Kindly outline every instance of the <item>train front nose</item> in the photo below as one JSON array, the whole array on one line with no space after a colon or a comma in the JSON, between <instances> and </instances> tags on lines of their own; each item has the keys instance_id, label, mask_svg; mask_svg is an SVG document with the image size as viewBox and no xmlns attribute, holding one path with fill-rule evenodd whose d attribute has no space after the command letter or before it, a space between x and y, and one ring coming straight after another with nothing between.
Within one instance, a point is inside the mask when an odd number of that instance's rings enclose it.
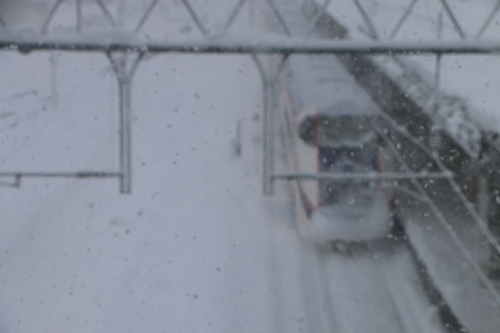
<instances>
[{"instance_id":1,"label":"train front nose","mask_svg":"<svg viewBox=\"0 0 500 333\"><path fill-rule=\"evenodd\" d=\"M374 198L375 192L375 187L373 182L365 179L357 179L349 177L349 174L357 173L361 174L374 171L374 148L367 146L356 148L321 148L319 152L322 162L319 169L324 173L341 174L347 175L345 179L326 180L322 180L320 185L321 193L321 206L331 206L333 205L346 207L346 214L356 216L364 213L371 204Z\"/></svg>"},{"instance_id":2,"label":"train front nose","mask_svg":"<svg viewBox=\"0 0 500 333\"><path fill-rule=\"evenodd\" d=\"M326 158L322 158L321 173L342 174L345 178L322 180L320 184L321 198L320 207L312 215L310 224L301 231L305 235L309 234L320 235L320 239L327 241L339 240L346 241L367 241L385 235L390 224L388 207L380 194L377 190L376 181L361 177L357 179L351 174L362 175L376 171L375 147L368 145L362 147L352 148L321 148L319 154Z\"/></svg>"}]
</instances>

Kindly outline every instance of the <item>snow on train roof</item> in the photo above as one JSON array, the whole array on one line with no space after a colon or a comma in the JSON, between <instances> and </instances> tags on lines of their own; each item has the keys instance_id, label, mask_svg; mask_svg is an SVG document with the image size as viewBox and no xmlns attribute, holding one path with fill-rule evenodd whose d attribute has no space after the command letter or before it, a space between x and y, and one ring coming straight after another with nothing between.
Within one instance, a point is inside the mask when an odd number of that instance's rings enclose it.
<instances>
[{"instance_id":1,"label":"snow on train roof","mask_svg":"<svg viewBox=\"0 0 500 333\"><path fill-rule=\"evenodd\" d=\"M364 90L358 86L354 78L344 67L335 55L292 55L289 59L286 67L287 73L287 78L296 115L306 106L313 105L318 113L321 115L332 117L345 116L370 116L373 110L373 106L371 100Z\"/></svg>"}]
</instances>

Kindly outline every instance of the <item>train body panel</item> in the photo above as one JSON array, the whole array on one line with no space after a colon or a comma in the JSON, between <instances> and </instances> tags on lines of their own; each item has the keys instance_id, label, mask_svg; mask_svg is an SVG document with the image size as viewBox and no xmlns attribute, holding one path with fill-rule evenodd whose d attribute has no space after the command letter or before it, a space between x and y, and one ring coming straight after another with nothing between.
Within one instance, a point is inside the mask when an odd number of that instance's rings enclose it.
<instances>
[{"instance_id":1,"label":"train body panel","mask_svg":"<svg viewBox=\"0 0 500 333\"><path fill-rule=\"evenodd\" d=\"M360 87L335 56L329 55L292 55L284 67L279 94L279 109L288 159L294 172L302 174L328 174L371 173L385 171L392 168L392 159L387 149L381 145L375 127L380 123L375 114L376 107L364 90ZM331 241L361 241L373 239L387 234L391 225L389 205L391 194L380 190L380 181L354 179L347 177L342 179L296 180L294 186L295 193L297 226L302 237L320 243Z\"/></svg>"}]
</instances>

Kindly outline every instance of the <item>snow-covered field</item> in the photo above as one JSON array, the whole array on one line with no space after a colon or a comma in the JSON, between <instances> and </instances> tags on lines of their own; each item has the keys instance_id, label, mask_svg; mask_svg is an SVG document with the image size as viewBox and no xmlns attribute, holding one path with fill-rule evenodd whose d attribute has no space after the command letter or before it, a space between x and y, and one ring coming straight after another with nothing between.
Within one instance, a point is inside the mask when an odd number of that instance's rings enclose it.
<instances>
[{"instance_id":1,"label":"snow-covered field","mask_svg":"<svg viewBox=\"0 0 500 333\"><path fill-rule=\"evenodd\" d=\"M117 180L25 180L20 189L2 188L2 236L1 301L3 330L7 332L72 331L142 331L160 332L207 331L221 332L234 330L250 318L258 317L260 324L253 324L252 328L266 331L273 316L269 308L272 254L270 250L272 229L281 227L293 239L294 235L285 225L288 217L286 205L277 198L265 200L260 193L259 142L260 122L251 119L260 112L260 91L256 74L249 59L241 57L190 57L174 55L156 58L143 64L136 78L134 94L134 186L132 196L119 195ZM113 165L113 114L111 80L103 79L99 84L89 81L83 83L91 92L80 100L72 100L74 107L63 107L63 93L57 115L41 126L40 135L34 134L15 156L8 156L4 165L45 170L87 169ZM244 125L243 157L237 159L231 156L231 142L235 135L236 122L241 119ZM59 69L63 72L73 72L61 63ZM83 66L80 58L77 67Z\"/></svg>"},{"instance_id":2,"label":"snow-covered field","mask_svg":"<svg viewBox=\"0 0 500 333\"><path fill-rule=\"evenodd\" d=\"M165 55L144 60L136 76L133 91L133 194L119 195L117 180L24 180L20 189L1 187L2 232L0 236L0 331L5 332L275 332L280 310L284 313L282 329L302 328L303 308L293 281L298 279L297 252L300 245L291 224L287 195L282 188L274 198L262 198L260 185L261 101L260 77L249 57ZM56 54L57 81L52 91L50 54L37 53L24 56L13 53L2 53L2 145L1 170L61 171L117 169L118 124L116 83L105 56L101 54ZM239 158L232 153L238 121L242 124L242 153ZM25 92L26 96L17 99L16 94Z\"/></svg>"},{"instance_id":3,"label":"snow-covered field","mask_svg":"<svg viewBox=\"0 0 500 333\"><path fill-rule=\"evenodd\" d=\"M0 239L0 332L325 332L440 332L436 309L427 303L408 254L402 250L389 254L370 254L364 258L346 258L323 252L300 240L294 228L287 185L278 182L274 197L261 196L262 89L259 75L249 56L220 56L167 54L144 58L135 77L133 88L133 194L120 196L118 180L23 179L20 189L0 187L2 217ZM0 53L2 76L0 83L0 170L49 171L118 170L118 105L116 81L104 54L35 53L27 55L7 52ZM180 2L162 2L140 33L149 38L166 38L199 34ZM212 29L221 28L231 6L213 7L210 1L196 1L194 8L203 12L202 19ZM148 1L126 1L124 7L106 1L121 23L131 28ZM256 2L249 2L234 29L260 29L264 15ZM49 30L68 32L74 23L74 3L64 3ZM96 4L85 2L83 26L101 30L106 27ZM19 14L21 5L9 15L1 15L8 25L40 24L43 20ZM241 143L241 155L235 154L234 145ZM238 123L241 127L241 140L237 134Z\"/></svg>"}]
</instances>

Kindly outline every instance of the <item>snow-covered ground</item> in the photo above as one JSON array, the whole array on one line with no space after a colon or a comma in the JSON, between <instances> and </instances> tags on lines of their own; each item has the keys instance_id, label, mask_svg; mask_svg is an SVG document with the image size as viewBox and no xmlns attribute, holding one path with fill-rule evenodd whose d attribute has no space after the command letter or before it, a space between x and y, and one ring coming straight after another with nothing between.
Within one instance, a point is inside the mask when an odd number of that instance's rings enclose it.
<instances>
[{"instance_id":1,"label":"snow-covered ground","mask_svg":"<svg viewBox=\"0 0 500 333\"><path fill-rule=\"evenodd\" d=\"M304 332L440 332L435 306L428 304L408 254L401 248L389 253L367 253L361 257L344 257L323 252L299 239L293 224L287 184L277 183L274 197L261 196L262 90L259 75L249 56L165 55L144 58L133 84L133 194L119 195L117 180L24 179L20 189L0 187L2 222L0 237L0 332L257 332L295 331ZM115 79L104 54L35 53L27 55L5 52L0 54L2 76L0 93L1 170L47 171L118 170L118 103ZM180 2L162 2L140 33L150 39L199 34ZM131 28L148 1L128 1L124 7L107 3L123 25ZM215 30L222 25L229 10L211 6L211 1L195 1L195 9L203 11L202 21ZM234 29L260 28L264 16L253 2L249 2ZM49 31L70 31L74 22L74 8L70 1L63 4ZM85 2L84 27L105 28L100 12L93 2ZM2 15L8 25L23 25L19 11L10 16ZM241 126L241 156L235 154L238 122Z\"/></svg>"},{"instance_id":2,"label":"snow-covered ground","mask_svg":"<svg viewBox=\"0 0 500 333\"><path fill-rule=\"evenodd\" d=\"M303 306L295 280L299 279L298 250L301 246L291 224L287 195L282 187L274 198L262 198L260 185L261 101L260 79L250 57L164 55L144 60L136 76L133 91L133 194L126 196L118 194L118 180L24 180L20 189L1 188L2 232L0 236L0 331L5 332L261 332L276 331L280 310L283 314L280 331L303 328ZM13 53L2 53L2 170L61 171L117 169L117 104L116 81L103 54L56 54L56 83L52 91L50 54L37 53L24 56ZM237 123L242 123L242 153L240 157L232 155Z\"/></svg>"}]
</instances>

